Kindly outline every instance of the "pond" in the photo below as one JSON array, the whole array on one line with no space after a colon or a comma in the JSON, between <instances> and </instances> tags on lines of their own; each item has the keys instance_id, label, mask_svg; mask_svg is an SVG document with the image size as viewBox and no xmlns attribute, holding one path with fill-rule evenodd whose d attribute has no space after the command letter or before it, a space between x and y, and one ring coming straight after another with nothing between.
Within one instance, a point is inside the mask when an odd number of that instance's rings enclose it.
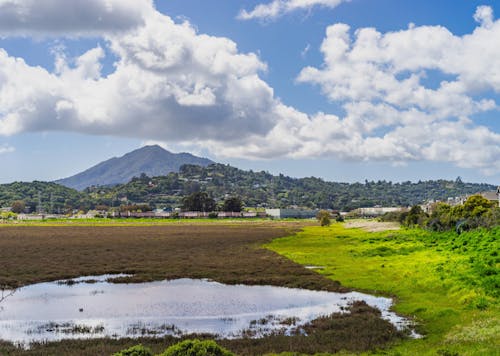
<instances>
[{"instance_id":1,"label":"pond","mask_svg":"<svg viewBox=\"0 0 500 356\"><path fill-rule=\"evenodd\" d=\"M111 283L107 280L118 276L104 275L83 277L72 280L34 284L14 291L0 303L0 339L26 346L35 341L53 341L72 338L128 337L178 335L197 333L208 333L227 338L236 338L244 336L261 337L277 331L287 333L293 329L321 316L343 311L352 301L361 300L381 311L383 317L400 329L409 328L409 322L389 310L392 304L391 299L356 292L337 293L269 286L228 285L206 280L183 279L129 284Z\"/></svg>"}]
</instances>

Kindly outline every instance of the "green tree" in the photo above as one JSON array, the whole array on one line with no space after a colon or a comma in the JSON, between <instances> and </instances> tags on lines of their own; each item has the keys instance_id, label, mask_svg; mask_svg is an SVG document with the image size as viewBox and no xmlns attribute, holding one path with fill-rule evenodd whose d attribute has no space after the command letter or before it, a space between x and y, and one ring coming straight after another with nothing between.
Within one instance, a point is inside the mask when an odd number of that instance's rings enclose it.
<instances>
[{"instance_id":1,"label":"green tree","mask_svg":"<svg viewBox=\"0 0 500 356\"><path fill-rule=\"evenodd\" d=\"M320 222L321 226L329 226L331 222L330 217L330 212L326 210L320 210L317 214L316 219Z\"/></svg>"},{"instance_id":2,"label":"green tree","mask_svg":"<svg viewBox=\"0 0 500 356\"><path fill-rule=\"evenodd\" d=\"M243 203L240 197L230 197L225 200L223 206L223 211L228 212L241 212L243 208Z\"/></svg>"},{"instance_id":3,"label":"green tree","mask_svg":"<svg viewBox=\"0 0 500 356\"><path fill-rule=\"evenodd\" d=\"M214 200L205 192L196 192L188 196L183 198L182 203L182 209L185 211L211 212L215 210L216 205Z\"/></svg>"},{"instance_id":4,"label":"green tree","mask_svg":"<svg viewBox=\"0 0 500 356\"><path fill-rule=\"evenodd\" d=\"M423 226L427 217L427 215L422 209L419 205L414 205L410 210L405 220L405 225L410 227L417 226Z\"/></svg>"},{"instance_id":5,"label":"green tree","mask_svg":"<svg viewBox=\"0 0 500 356\"><path fill-rule=\"evenodd\" d=\"M189 339L181 342L170 347L163 353L159 356L235 356L233 353L225 349L218 345L215 341L211 340L207 340L201 341L197 339Z\"/></svg>"},{"instance_id":6,"label":"green tree","mask_svg":"<svg viewBox=\"0 0 500 356\"><path fill-rule=\"evenodd\" d=\"M117 353L113 354L113 356L153 356L153 352L150 349L139 344L129 348L121 351Z\"/></svg>"},{"instance_id":7,"label":"green tree","mask_svg":"<svg viewBox=\"0 0 500 356\"><path fill-rule=\"evenodd\" d=\"M12 212L16 213L17 214L24 212L26 206L24 201L20 200L15 200L17 201L13 201L11 205Z\"/></svg>"},{"instance_id":8,"label":"green tree","mask_svg":"<svg viewBox=\"0 0 500 356\"><path fill-rule=\"evenodd\" d=\"M480 195L473 195L467 199L463 206L464 208L465 217L471 217L473 218L478 217L484 214L488 211L493 207L493 203L488 200Z\"/></svg>"}]
</instances>

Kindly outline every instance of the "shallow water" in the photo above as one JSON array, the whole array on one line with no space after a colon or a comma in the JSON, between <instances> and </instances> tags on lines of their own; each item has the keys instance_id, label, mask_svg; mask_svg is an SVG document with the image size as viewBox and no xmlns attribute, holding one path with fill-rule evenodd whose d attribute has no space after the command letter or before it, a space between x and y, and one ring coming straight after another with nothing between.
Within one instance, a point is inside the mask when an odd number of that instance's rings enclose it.
<instances>
[{"instance_id":1,"label":"shallow water","mask_svg":"<svg viewBox=\"0 0 500 356\"><path fill-rule=\"evenodd\" d=\"M30 285L17 290L0 304L0 339L24 345L34 341L51 341L72 338L160 336L196 333L210 333L222 337L232 338L244 336L260 337L277 331L288 333L294 328L321 316L341 311L355 300L363 300L369 305L380 309L383 317L400 329L408 328L409 322L389 310L392 304L391 299L354 292L348 293L337 293L268 286L227 285L205 280L182 279L142 283L120 284L109 283L106 279L117 276L85 276L71 281L60 281Z\"/></svg>"}]
</instances>

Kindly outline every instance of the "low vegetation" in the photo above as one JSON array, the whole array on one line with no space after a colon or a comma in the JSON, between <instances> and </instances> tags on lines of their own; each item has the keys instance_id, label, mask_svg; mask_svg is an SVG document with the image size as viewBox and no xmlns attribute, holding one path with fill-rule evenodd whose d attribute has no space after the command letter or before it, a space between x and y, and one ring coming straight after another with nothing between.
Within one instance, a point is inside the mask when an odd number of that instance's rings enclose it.
<instances>
[{"instance_id":1,"label":"low vegetation","mask_svg":"<svg viewBox=\"0 0 500 356\"><path fill-rule=\"evenodd\" d=\"M347 224L333 223L329 226L312 226L294 221L287 222L257 221L226 223L202 220L146 226L139 221L132 227L130 222L109 226L54 226L44 223L34 226L5 226L0 228L0 285L14 287L36 282L87 275L120 272L131 273L135 276L120 281L145 281L179 277L208 278L227 283L266 284L336 291L351 288L396 298L395 311L414 319L416 331L424 338L411 339L396 331L392 325L381 319L378 311L361 303L352 304L349 314L335 314L313 321L293 336L277 334L261 339L216 340L218 345L238 355L291 355L340 352L394 355L494 355L499 348L500 314L499 300L500 228L467 230L458 235L455 231L437 232L420 229L381 231L365 224L349 224L361 228L345 228ZM170 336L160 338L69 340L31 345L31 350L23 350L0 340L0 354L15 355L82 355L95 354L110 355L117 352L148 351L155 355L186 339L196 338L203 342L214 338L210 335L187 335L180 339ZM314 272L300 265L322 266ZM371 232L362 229L367 225Z\"/></svg>"},{"instance_id":2,"label":"low vegetation","mask_svg":"<svg viewBox=\"0 0 500 356\"><path fill-rule=\"evenodd\" d=\"M339 223L327 228L308 227L294 236L274 240L268 248L304 265L318 265L323 267L319 273L348 287L395 297L397 302L395 311L414 318L418 332L425 338L400 341L382 354L395 355L494 355L500 348L498 333L500 326L500 310L499 306L500 276L499 272L500 226L489 230L473 230L459 235L454 232L435 232L415 229L379 232L370 232L360 229L346 229Z\"/></svg>"},{"instance_id":3,"label":"low vegetation","mask_svg":"<svg viewBox=\"0 0 500 356\"><path fill-rule=\"evenodd\" d=\"M493 202L486 199L480 195L472 195L462 204L453 206L440 202L435 203L431 208L431 212L427 213L418 205L413 206L408 212L393 212L385 214L380 220L385 221L396 221L407 227L419 227L433 231L448 231L453 230L458 233L479 228L492 228L496 226L500 226L500 209L497 202Z\"/></svg>"}]
</instances>

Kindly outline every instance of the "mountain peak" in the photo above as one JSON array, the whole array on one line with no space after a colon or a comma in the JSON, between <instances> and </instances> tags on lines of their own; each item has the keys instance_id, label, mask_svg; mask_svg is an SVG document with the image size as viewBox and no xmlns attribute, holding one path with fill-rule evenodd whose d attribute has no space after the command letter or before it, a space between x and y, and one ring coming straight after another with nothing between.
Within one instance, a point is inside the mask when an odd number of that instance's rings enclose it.
<instances>
[{"instance_id":1,"label":"mountain peak","mask_svg":"<svg viewBox=\"0 0 500 356\"><path fill-rule=\"evenodd\" d=\"M120 157L114 157L100 163L82 172L70 177L58 180L55 182L74 189L82 190L90 186L97 185L107 186L125 183L134 177L138 177L143 173L149 176L156 176L165 175L171 172L178 172L180 167L185 164L205 166L215 163L208 159L195 156L189 153L173 153L165 149L158 145L148 145L127 153Z\"/></svg>"}]
</instances>

